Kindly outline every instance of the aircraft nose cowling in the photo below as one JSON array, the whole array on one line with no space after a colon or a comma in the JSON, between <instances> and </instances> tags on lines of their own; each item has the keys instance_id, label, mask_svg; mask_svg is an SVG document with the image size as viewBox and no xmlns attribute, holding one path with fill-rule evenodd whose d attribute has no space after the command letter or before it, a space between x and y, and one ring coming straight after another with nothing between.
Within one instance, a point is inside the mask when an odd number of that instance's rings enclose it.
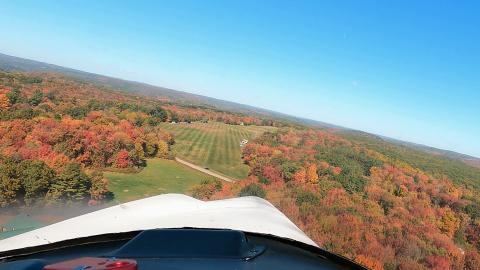
<instances>
[{"instance_id":1,"label":"aircraft nose cowling","mask_svg":"<svg viewBox=\"0 0 480 270\"><path fill-rule=\"evenodd\" d=\"M73 239L111 233L118 233L143 230L167 228L196 228L229 229L270 235L293 240L317 247L318 246L282 213L266 200L256 197L246 197L204 202L182 194L164 194L134 201L114 206L76 217L28 232L9 238L0 241L0 252L48 244Z\"/></svg>"}]
</instances>

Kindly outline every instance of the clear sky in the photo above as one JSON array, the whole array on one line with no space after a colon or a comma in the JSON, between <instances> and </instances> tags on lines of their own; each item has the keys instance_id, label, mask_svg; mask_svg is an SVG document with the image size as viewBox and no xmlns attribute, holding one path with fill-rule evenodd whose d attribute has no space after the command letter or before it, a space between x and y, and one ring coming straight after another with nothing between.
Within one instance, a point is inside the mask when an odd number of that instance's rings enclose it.
<instances>
[{"instance_id":1,"label":"clear sky","mask_svg":"<svg viewBox=\"0 0 480 270\"><path fill-rule=\"evenodd\" d=\"M280 1L276 0L234 1L176 1L3 1L0 5L0 52L92 72L143 82L256 106L400 139L464 153L480 157L480 1L474 1L346 1Z\"/></svg>"}]
</instances>

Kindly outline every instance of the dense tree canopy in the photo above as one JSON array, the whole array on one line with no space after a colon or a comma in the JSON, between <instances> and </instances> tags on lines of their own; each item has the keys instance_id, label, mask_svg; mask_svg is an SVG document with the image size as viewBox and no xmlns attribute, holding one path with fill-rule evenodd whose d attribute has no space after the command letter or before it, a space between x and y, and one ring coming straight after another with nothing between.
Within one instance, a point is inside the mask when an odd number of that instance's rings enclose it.
<instances>
[{"instance_id":1,"label":"dense tree canopy","mask_svg":"<svg viewBox=\"0 0 480 270\"><path fill-rule=\"evenodd\" d=\"M76 201L101 200L109 197L108 182L97 172L107 168L116 169L135 169L145 165L145 158L155 157L170 158L170 145L174 143L173 136L157 127L158 123L166 120L167 114L160 106L93 86L55 77L31 77L19 74L0 72L0 154L5 157L0 162L0 206L19 205L31 205L35 203L50 203L58 201ZM154 124L147 119L154 119Z\"/></svg>"},{"instance_id":2,"label":"dense tree canopy","mask_svg":"<svg viewBox=\"0 0 480 270\"><path fill-rule=\"evenodd\" d=\"M250 195L263 196L278 207L315 241L323 248L347 256L373 269L477 269L478 265L480 242L480 225L477 190L467 185L456 185L445 176L439 177L404 163L393 163L391 159L374 150L326 131L281 129L274 133L267 133L248 144L243 150L243 159L250 167L250 177L236 184L227 184L211 198L215 199L236 196Z\"/></svg>"}]
</instances>

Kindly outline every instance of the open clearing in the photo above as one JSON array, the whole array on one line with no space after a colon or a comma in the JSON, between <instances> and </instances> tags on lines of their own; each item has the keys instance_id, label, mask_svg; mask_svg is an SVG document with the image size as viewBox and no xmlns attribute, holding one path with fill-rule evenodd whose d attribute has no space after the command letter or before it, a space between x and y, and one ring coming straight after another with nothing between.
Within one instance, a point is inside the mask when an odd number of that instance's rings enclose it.
<instances>
[{"instance_id":1,"label":"open clearing","mask_svg":"<svg viewBox=\"0 0 480 270\"><path fill-rule=\"evenodd\" d=\"M236 179L240 179L245 178L248 174L248 166L244 164L241 158L241 149L240 144L243 139L250 140L256 137L267 131L272 131L276 128L267 126L250 126L232 125L216 122L203 123L199 122L195 122L190 124L184 123L179 123L175 124L169 123L162 123L163 128L174 134L175 140L175 144L173 150L178 157L202 167L207 168Z\"/></svg>"},{"instance_id":2,"label":"open clearing","mask_svg":"<svg viewBox=\"0 0 480 270\"><path fill-rule=\"evenodd\" d=\"M185 193L193 186L205 179L214 179L214 177L204 174L179 163L173 160L155 159L149 159L145 168L140 173L130 173L104 172L105 177L109 180L109 188L115 195L115 201L124 202L165 193Z\"/></svg>"}]
</instances>

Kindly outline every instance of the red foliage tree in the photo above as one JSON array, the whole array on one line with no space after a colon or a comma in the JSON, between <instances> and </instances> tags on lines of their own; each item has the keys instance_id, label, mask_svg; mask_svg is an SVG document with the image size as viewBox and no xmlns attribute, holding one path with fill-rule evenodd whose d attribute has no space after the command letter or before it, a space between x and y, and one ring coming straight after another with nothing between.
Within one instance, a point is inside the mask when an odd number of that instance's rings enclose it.
<instances>
[{"instance_id":1,"label":"red foliage tree","mask_svg":"<svg viewBox=\"0 0 480 270\"><path fill-rule=\"evenodd\" d=\"M130 160L129 156L129 152L125 150L121 150L117 153L115 161L115 166L118 168L126 168L129 166Z\"/></svg>"}]
</instances>

